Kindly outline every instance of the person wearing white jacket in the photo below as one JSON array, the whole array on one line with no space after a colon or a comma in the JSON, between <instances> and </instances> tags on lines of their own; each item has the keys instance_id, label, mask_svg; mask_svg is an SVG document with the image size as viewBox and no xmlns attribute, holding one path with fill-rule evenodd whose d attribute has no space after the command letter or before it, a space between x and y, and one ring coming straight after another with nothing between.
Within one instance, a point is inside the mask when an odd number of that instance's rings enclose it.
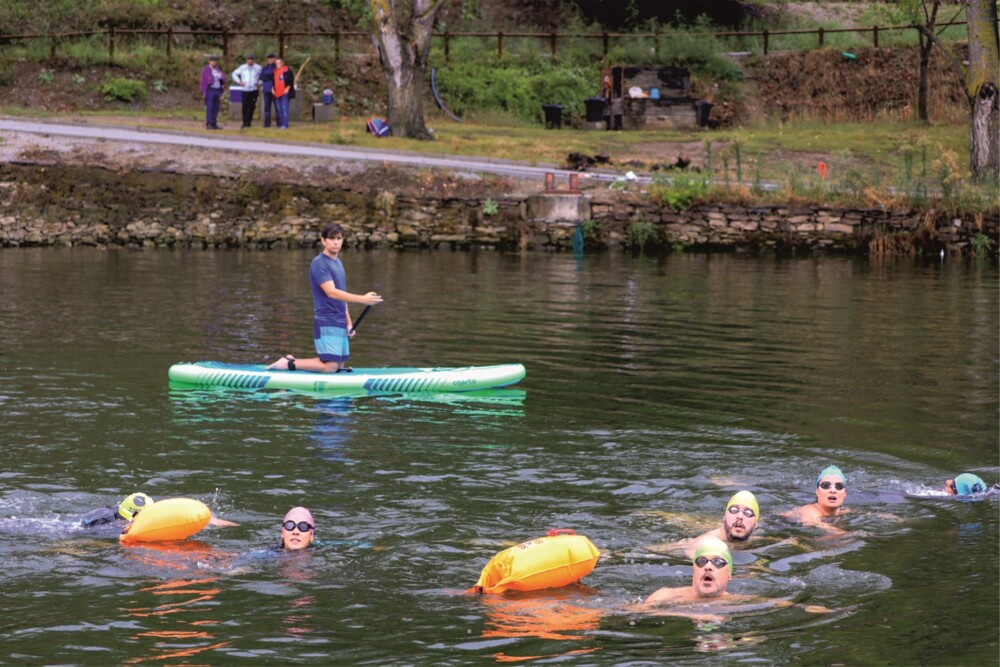
<instances>
[{"instance_id":1,"label":"person wearing white jacket","mask_svg":"<svg viewBox=\"0 0 1000 667\"><path fill-rule=\"evenodd\" d=\"M247 128L251 127L254 111L256 107L262 67L254 62L254 54L247 54L245 62L232 73L233 88L242 91L242 127Z\"/></svg>"}]
</instances>

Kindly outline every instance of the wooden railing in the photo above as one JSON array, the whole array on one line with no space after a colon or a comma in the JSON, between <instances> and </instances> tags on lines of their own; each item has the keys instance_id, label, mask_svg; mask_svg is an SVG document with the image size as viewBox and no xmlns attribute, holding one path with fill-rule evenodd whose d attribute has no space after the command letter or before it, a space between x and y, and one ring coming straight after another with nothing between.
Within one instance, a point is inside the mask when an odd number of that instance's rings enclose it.
<instances>
[{"instance_id":1,"label":"wooden railing","mask_svg":"<svg viewBox=\"0 0 1000 667\"><path fill-rule=\"evenodd\" d=\"M167 58L171 58L176 47L175 41L178 37L187 36L221 40L221 55L226 58L230 57L230 44L235 39L247 37L265 37L277 40L278 55L282 57L293 38L332 39L334 46L335 58L340 59L342 40L354 38L370 39L370 33L362 31L313 32L293 31L217 31L173 29L117 29L112 25L104 29L61 33L0 34L0 47L13 41L50 40L50 58L56 58L58 44L68 39L102 35L106 37L109 64L114 59L117 40L129 36L152 36L164 39ZM553 56L557 55L559 44L567 40L587 40L600 41L603 55L607 57L613 40L654 39L654 49L659 47L660 40L671 36L671 32L637 33L601 33L461 32L434 33L436 39L442 40L446 60L450 57L451 41L464 38L495 39L498 56L504 56L507 40L513 38L530 38L546 41ZM791 35L816 35L816 47L824 47L827 35L842 33L871 34L871 44L878 48L881 34L892 31L921 30L921 25L881 26L868 27L799 29L793 30L733 31L695 33L685 32L684 36L726 38L760 38L762 42L762 54L770 53L772 38ZM965 26L966 22L954 22L948 26Z\"/></svg>"}]
</instances>

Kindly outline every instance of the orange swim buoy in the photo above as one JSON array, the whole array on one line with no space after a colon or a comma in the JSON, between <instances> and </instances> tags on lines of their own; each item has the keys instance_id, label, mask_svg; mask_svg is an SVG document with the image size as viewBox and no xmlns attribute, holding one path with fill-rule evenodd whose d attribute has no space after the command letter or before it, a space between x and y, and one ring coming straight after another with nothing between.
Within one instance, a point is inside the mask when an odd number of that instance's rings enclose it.
<instances>
[{"instance_id":1,"label":"orange swim buoy","mask_svg":"<svg viewBox=\"0 0 1000 667\"><path fill-rule=\"evenodd\" d=\"M211 510L199 501L187 498L175 498L158 501L142 509L119 537L121 543L167 541L184 539L203 529L211 519Z\"/></svg>"},{"instance_id":2,"label":"orange swim buoy","mask_svg":"<svg viewBox=\"0 0 1000 667\"><path fill-rule=\"evenodd\" d=\"M600 556L600 552L585 536L577 535L571 530L551 530L547 536L531 540L499 552L485 566L473 591L481 593L501 593L507 590L530 591L564 586L575 582L592 572Z\"/></svg>"}]
</instances>

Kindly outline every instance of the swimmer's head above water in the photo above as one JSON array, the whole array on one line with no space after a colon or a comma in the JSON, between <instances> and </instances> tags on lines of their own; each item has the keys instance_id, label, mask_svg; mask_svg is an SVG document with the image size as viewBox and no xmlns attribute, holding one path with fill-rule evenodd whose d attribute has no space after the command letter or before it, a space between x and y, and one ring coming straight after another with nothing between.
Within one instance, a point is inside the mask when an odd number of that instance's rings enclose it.
<instances>
[{"instance_id":1,"label":"swimmer's head above water","mask_svg":"<svg viewBox=\"0 0 1000 667\"><path fill-rule=\"evenodd\" d=\"M133 520L136 514L144 508L154 503L154 499L144 493L134 493L125 498L119 505L117 511L118 516L127 521Z\"/></svg>"},{"instance_id":2,"label":"swimmer's head above water","mask_svg":"<svg viewBox=\"0 0 1000 667\"><path fill-rule=\"evenodd\" d=\"M281 546L287 550L299 550L308 547L313 541L315 533L315 522L309 510L304 507L294 507L286 513L281 526Z\"/></svg>"},{"instance_id":3,"label":"swimmer's head above water","mask_svg":"<svg viewBox=\"0 0 1000 667\"><path fill-rule=\"evenodd\" d=\"M836 465L831 465L820 472L817 478L816 488L817 506L827 513L834 512L839 509L846 499L846 480L841 470Z\"/></svg>"},{"instance_id":4,"label":"swimmer's head above water","mask_svg":"<svg viewBox=\"0 0 1000 667\"><path fill-rule=\"evenodd\" d=\"M749 491L744 490L734 494L727 504L723 522L723 527L727 540L734 541L744 541L748 539L757 526L759 518L759 505L753 493Z\"/></svg>"},{"instance_id":5,"label":"swimmer's head above water","mask_svg":"<svg viewBox=\"0 0 1000 667\"><path fill-rule=\"evenodd\" d=\"M704 597L720 595L726 593L726 587L732 575L732 556L726 544L717 538L709 537L701 541L693 557L693 578L692 585L698 596Z\"/></svg>"},{"instance_id":6,"label":"swimmer's head above water","mask_svg":"<svg viewBox=\"0 0 1000 667\"><path fill-rule=\"evenodd\" d=\"M979 477L971 473L964 473L957 476L953 479L946 480L945 485L946 492L952 495L957 495L962 496L979 494L987 492L990 487Z\"/></svg>"}]
</instances>

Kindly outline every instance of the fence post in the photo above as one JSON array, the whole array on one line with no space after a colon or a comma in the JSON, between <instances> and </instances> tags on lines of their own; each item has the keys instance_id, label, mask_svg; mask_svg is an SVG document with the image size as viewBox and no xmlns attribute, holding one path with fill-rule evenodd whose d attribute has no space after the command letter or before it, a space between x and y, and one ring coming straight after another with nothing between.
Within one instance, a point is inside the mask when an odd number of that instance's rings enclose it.
<instances>
[{"instance_id":1,"label":"fence post","mask_svg":"<svg viewBox=\"0 0 1000 667\"><path fill-rule=\"evenodd\" d=\"M109 25L108 34L108 49L109 53L108 64L112 66L114 57L115 41L114 25L113 23Z\"/></svg>"},{"instance_id":2,"label":"fence post","mask_svg":"<svg viewBox=\"0 0 1000 667\"><path fill-rule=\"evenodd\" d=\"M609 52L609 36L607 32L603 32L602 35L603 49L603 53L604 57L607 57Z\"/></svg>"},{"instance_id":3,"label":"fence post","mask_svg":"<svg viewBox=\"0 0 1000 667\"><path fill-rule=\"evenodd\" d=\"M766 29L764 29L762 34L763 36L763 55L767 55L769 51L769 31Z\"/></svg>"},{"instance_id":4,"label":"fence post","mask_svg":"<svg viewBox=\"0 0 1000 667\"><path fill-rule=\"evenodd\" d=\"M873 46L877 48L879 45L879 28L877 25L873 25Z\"/></svg>"},{"instance_id":5,"label":"fence post","mask_svg":"<svg viewBox=\"0 0 1000 667\"><path fill-rule=\"evenodd\" d=\"M504 34L501 30L498 34L498 57L502 59L504 52Z\"/></svg>"},{"instance_id":6,"label":"fence post","mask_svg":"<svg viewBox=\"0 0 1000 667\"><path fill-rule=\"evenodd\" d=\"M223 40L222 51L222 56L224 60L228 60L229 50L229 35L228 28L224 28L222 35Z\"/></svg>"},{"instance_id":7,"label":"fence post","mask_svg":"<svg viewBox=\"0 0 1000 667\"><path fill-rule=\"evenodd\" d=\"M660 35L657 29L654 33L654 53L657 57L660 51Z\"/></svg>"},{"instance_id":8,"label":"fence post","mask_svg":"<svg viewBox=\"0 0 1000 667\"><path fill-rule=\"evenodd\" d=\"M818 44L820 48L824 45L824 28L819 26L818 31Z\"/></svg>"},{"instance_id":9,"label":"fence post","mask_svg":"<svg viewBox=\"0 0 1000 667\"><path fill-rule=\"evenodd\" d=\"M448 30L446 30L443 36L444 40L444 46L445 62L450 64L450 36Z\"/></svg>"},{"instance_id":10,"label":"fence post","mask_svg":"<svg viewBox=\"0 0 1000 667\"><path fill-rule=\"evenodd\" d=\"M56 54L57 41L57 37L55 33L50 33L50 47L49 62L54 61Z\"/></svg>"},{"instance_id":11,"label":"fence post","mask_svg":"<svg viewBox=\"0 0 1000 667\"><path fill-rule=\"evenodd\" d=\"M335 62L339 63L340 59L340 35L339 31L334 33L335 58Z\"/></svg>"},{"instance_id":12,"label":"fence post","mask_svg":"<svg viewBox=\"0 0 1000 667\"><path fill-rule=\"evenodd\" d=\"M172 26L169 26L166 33L166 38L167 42L166 47L168 60L172 58L173 43L173 39Z\"/></svg>"},{"instance_id":13,"label":"fence post","mask_svg":"<svg viewBox=\"0 0 1000 667\"><path fill-rule=\"evenodd\" d=\"M279 56L283 61L284 59L285 39L285 35L284 30L280 30L278 34L279 38Z\"/></svg>"},{"instance_id":14,"label":"fence post","mask_svg":"<svg viewBox=\"0 0 1000 667\"><path fill-rule=\"evenodd\" d=\"M550 47L552 56L555 57L557 50L557 32L552 32L549 37L550 41Z\"/></svg>"}]
</instances>

